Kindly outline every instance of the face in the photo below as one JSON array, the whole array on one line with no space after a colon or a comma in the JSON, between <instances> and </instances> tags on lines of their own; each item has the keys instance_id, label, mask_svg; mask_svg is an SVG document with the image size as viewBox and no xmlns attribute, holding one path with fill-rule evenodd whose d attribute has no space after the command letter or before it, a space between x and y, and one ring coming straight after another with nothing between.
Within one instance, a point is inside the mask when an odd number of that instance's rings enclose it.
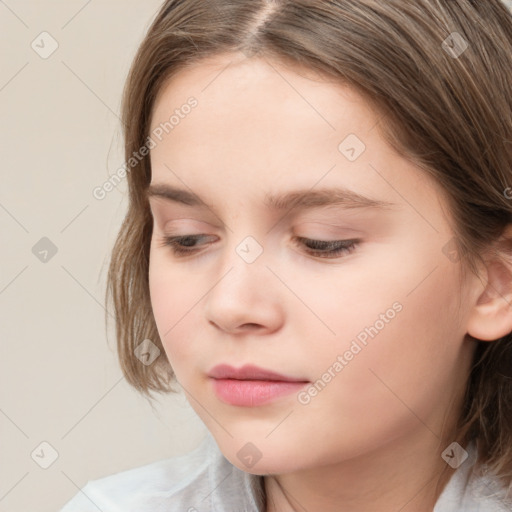
<instances>
[{"instance_id":1,"label":"face","mask_svg":"<svg viewBox=\"0 0 512 512\"><path fill-rule=\"evenodd\" d=\"M431 438L454 413L450 402L464 387L472 353L464 329L469 309L459 286L460 266L445 249L451 238L442 191L425 174L386 145L379 131L378 116L354 90L300 69L259 58L248 59L232 54L218 56L179 73L161 90L154 107L151 125L153 142L150 204L154 222L150 253L149 285L154 315L166 355L193 408L212 433L225 457L241 469L257 474L290 472L334 463L367 454L401 438ZM235 373L248 364L281 376L258 373ZM218 365L230 365L232 373L216 372Z\"/></svg>"}]
</instances>

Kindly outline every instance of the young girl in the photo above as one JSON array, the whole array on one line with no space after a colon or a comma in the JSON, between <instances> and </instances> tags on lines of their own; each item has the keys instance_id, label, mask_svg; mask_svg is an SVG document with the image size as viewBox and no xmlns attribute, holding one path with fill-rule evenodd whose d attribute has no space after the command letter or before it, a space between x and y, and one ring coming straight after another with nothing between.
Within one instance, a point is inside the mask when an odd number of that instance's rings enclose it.
<instances>
[{"instance_id":1,"label":"young girl","mask_svg":"<svg viewBox=\"0 0 512 512\"><path fill-rule=\"evenodd\" d=\"M512 200L512 15L501 0L210 0L167 0L161 8L135 58L125 89L123 112L130 205L112 254L107 295L113 299L120 361L126 379L145 395L181 388L210 432L201 445L189 454L91 481L64 507L63 512L204 511L490 512L512 510Z\"/></svg>"}]
</instances>

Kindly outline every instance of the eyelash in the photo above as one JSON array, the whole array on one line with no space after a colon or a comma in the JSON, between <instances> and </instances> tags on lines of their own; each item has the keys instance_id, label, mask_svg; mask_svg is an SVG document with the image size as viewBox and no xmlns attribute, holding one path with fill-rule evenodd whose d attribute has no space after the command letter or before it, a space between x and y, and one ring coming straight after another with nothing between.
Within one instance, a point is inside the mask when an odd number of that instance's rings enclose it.
<instances>
[{"instance_id":1,"label":"eyelash","mask_svg":"<svg viewBox=\"0 0 512 512\"><path fill-rule=\"evenodd\" d=\"M297 245L301 244L307 246L306 241L311 247L313 251L305 251L311 255L322 258L335 258L347 253L351 253L357 247L360 242L359 240L343 240L323 241L310 239L302 237L294 237L294 241ZM169 246L175 256L185 256L197 252L197 249L184 249L181 243L192 240L194 241L200 238L205 238L205 235L184 235L180 236L164 236L160 247ZM317 250L322 248L330 248L327 251Z\"/></svg>"}]
</instances>

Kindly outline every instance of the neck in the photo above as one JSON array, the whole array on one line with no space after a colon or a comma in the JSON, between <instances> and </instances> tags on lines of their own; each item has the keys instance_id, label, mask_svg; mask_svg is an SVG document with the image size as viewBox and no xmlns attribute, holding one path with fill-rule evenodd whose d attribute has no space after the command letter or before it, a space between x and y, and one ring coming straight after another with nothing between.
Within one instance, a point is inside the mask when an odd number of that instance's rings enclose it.
<instances>
[{"instance_id":1,"label":"neck","mask_svg":"<svg viewBox=\"0 0 512 512\"><path fill-rule=\"evenodd\" d=\"M294 512L310 510L321 510L325 512L432 512L438 498L454 471L441 457L441 453L451 441L437 439L429 432L424 431L412 439L397 439L377 449L354 458L332 465L303 470L289 474L265 476L264 483L267 500L266 512Z\"/></svg>"}]
</instances>

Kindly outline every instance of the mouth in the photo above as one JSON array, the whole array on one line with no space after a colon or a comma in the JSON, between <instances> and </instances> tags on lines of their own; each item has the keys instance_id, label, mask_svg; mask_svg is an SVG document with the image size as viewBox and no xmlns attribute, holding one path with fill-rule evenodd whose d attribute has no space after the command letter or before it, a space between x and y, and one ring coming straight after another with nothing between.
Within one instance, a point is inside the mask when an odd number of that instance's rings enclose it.
<instances>
[{"instance_id":1,"label":"mouth","mask_svg":"<svg viewBox=\"0 0 512 512\"><path fill-rule=\"evenodd\" d=\"M298 391L311 382L307 380L284 375L251 365L246 365L238 369L227 365L217 365L208 374L212 383L213 390L221 401L230 405L245 407L253 407L269 403L281 397Z\"/></svg>"}]
</instances>

